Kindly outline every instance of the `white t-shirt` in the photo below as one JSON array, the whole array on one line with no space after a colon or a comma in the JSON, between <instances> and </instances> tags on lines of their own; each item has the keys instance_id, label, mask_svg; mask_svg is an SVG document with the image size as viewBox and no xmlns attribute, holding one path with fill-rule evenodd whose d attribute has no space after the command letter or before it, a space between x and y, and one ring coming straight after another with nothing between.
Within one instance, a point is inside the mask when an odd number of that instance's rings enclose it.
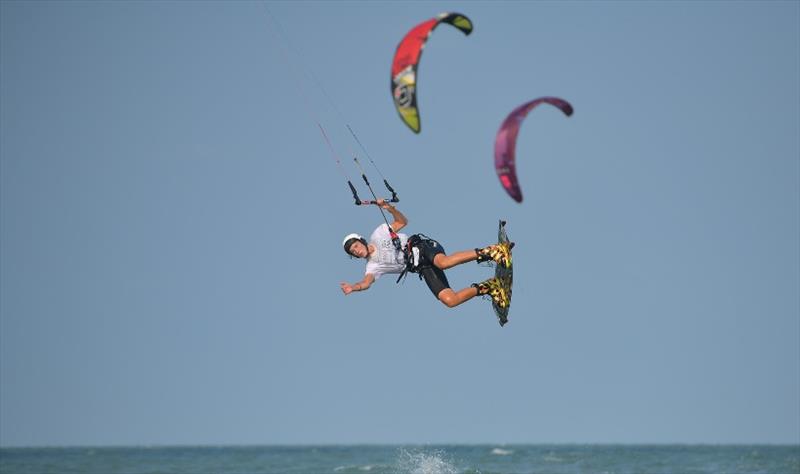
<instances>
[{"instance_id":1,"label":"white t-shirt","mask_svg":"<svg viewBox=\"0 0 800 474\"><path fill-rule=\"evenodd\" d=\"M402 252L398 252L393 243L390 235L388 226L384 223L379 226L374 230L369 239L369 243L375 246L376 250L369 256L366 267L366 274L372 274L377 281L382 274L391 273L399 274L405 269L405 261ZM408 238L406 234L399 233L397 234L401 241L401 245L404 249Z\"/></svg>"}]
</instances>

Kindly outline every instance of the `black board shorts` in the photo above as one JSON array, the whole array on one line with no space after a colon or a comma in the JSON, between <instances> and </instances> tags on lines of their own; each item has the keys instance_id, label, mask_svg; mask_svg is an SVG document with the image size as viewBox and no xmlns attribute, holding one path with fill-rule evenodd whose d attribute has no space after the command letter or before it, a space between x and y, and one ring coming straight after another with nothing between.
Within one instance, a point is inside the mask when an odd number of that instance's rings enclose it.
<instances>
[{"instance_id":1,"label":"black board shorts","mask_svg":"<svg viewBox=\"0 0 800 474\"><path fill-rule=\"evenodd\" d=\"M450 288L450 286L444 271L436 267L433 262L436 255L445 253L444 248L437 241L427 238L420 238L413 246L420 250L420 259L417 271L422 279L424 280L436 298L442 290Z\"/></svg>"}]
</instances>

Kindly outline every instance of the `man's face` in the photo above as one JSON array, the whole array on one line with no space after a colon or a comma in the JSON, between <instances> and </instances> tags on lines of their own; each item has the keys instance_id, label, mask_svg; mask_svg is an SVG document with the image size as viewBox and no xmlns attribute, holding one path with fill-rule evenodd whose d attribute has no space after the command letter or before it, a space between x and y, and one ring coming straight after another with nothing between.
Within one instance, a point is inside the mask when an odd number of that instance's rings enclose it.
<instances>
[{"instance_id":1,"label":"man's face","mask_svg":"<svg viewBox=\"0 0 800 474\"><path fill-rule=\"evenodd\" d=\"M360 241L355 241L348 250L350 254L358 258L366 258L368 255L368 250L366 246Z\"/></svg>"}]
</instances>

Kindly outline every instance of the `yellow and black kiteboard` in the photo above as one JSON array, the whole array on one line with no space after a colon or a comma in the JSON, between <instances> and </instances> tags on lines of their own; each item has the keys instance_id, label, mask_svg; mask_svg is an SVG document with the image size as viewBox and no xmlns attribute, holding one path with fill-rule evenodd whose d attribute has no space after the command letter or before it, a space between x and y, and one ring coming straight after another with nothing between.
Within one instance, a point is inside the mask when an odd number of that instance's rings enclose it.
<instances>
[{"instance_id":1,"label":"yellow and black kiteboard","mask_svg":"<svg viewBox=\"0 0 800 474\"><path fill-rule=\"evenodd\" d=\"M505 325L508 321L508 316L512 294L513 276L513 258L511 258L511 249L513 245L509 246L509 263L508 267L498 264L495 268L495 277L499 279L503 287L506 298L506 303L503 308L493 300L492 305L501 326ZM506 221L500 219L498 230L498 243L503 244L510 244L505 228Z\"/></svg>"}]
</instances>

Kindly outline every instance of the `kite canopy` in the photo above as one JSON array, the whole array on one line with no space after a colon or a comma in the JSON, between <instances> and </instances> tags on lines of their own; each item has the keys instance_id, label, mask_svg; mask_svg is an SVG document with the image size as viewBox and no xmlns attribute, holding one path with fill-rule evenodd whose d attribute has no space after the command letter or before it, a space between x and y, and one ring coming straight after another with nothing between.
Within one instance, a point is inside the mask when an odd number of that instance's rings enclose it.
<instances>
[{"instance_id":1,"label":"kite canopy","mask_svg":"<svg viewBox=\"0 0 800 474\"><path fill-rule=\"evenodd\" d=\"M419 133L421 128L416 96L416 80L417 70L422 51L432 31L441 23L448 23L468 35L472 32L473 27L470 18L458 13L441 13L435 17L419 24L408 32L398 45L393 59L391 73L391 90L395 106L403 122L415 133Z\"/></svg>"},{"instance_id":2,"label":"kite canopy","mask_svg":"<svg viewBox=\"0 0 800 474\"><path fill-rule=\"evenodd\" d=\"M542 97L523 104L512 111L503 122L496 136L495 147L495 168L501 184L508 194L517 202L521 202L523 198L517 179L515 165L515 149L517 137L521 123L532 109L542 103L546 103L554 106L561 110L568 118L573 112L573 107L565 100L554 97Z\"/></svg>"}]
</instances>

